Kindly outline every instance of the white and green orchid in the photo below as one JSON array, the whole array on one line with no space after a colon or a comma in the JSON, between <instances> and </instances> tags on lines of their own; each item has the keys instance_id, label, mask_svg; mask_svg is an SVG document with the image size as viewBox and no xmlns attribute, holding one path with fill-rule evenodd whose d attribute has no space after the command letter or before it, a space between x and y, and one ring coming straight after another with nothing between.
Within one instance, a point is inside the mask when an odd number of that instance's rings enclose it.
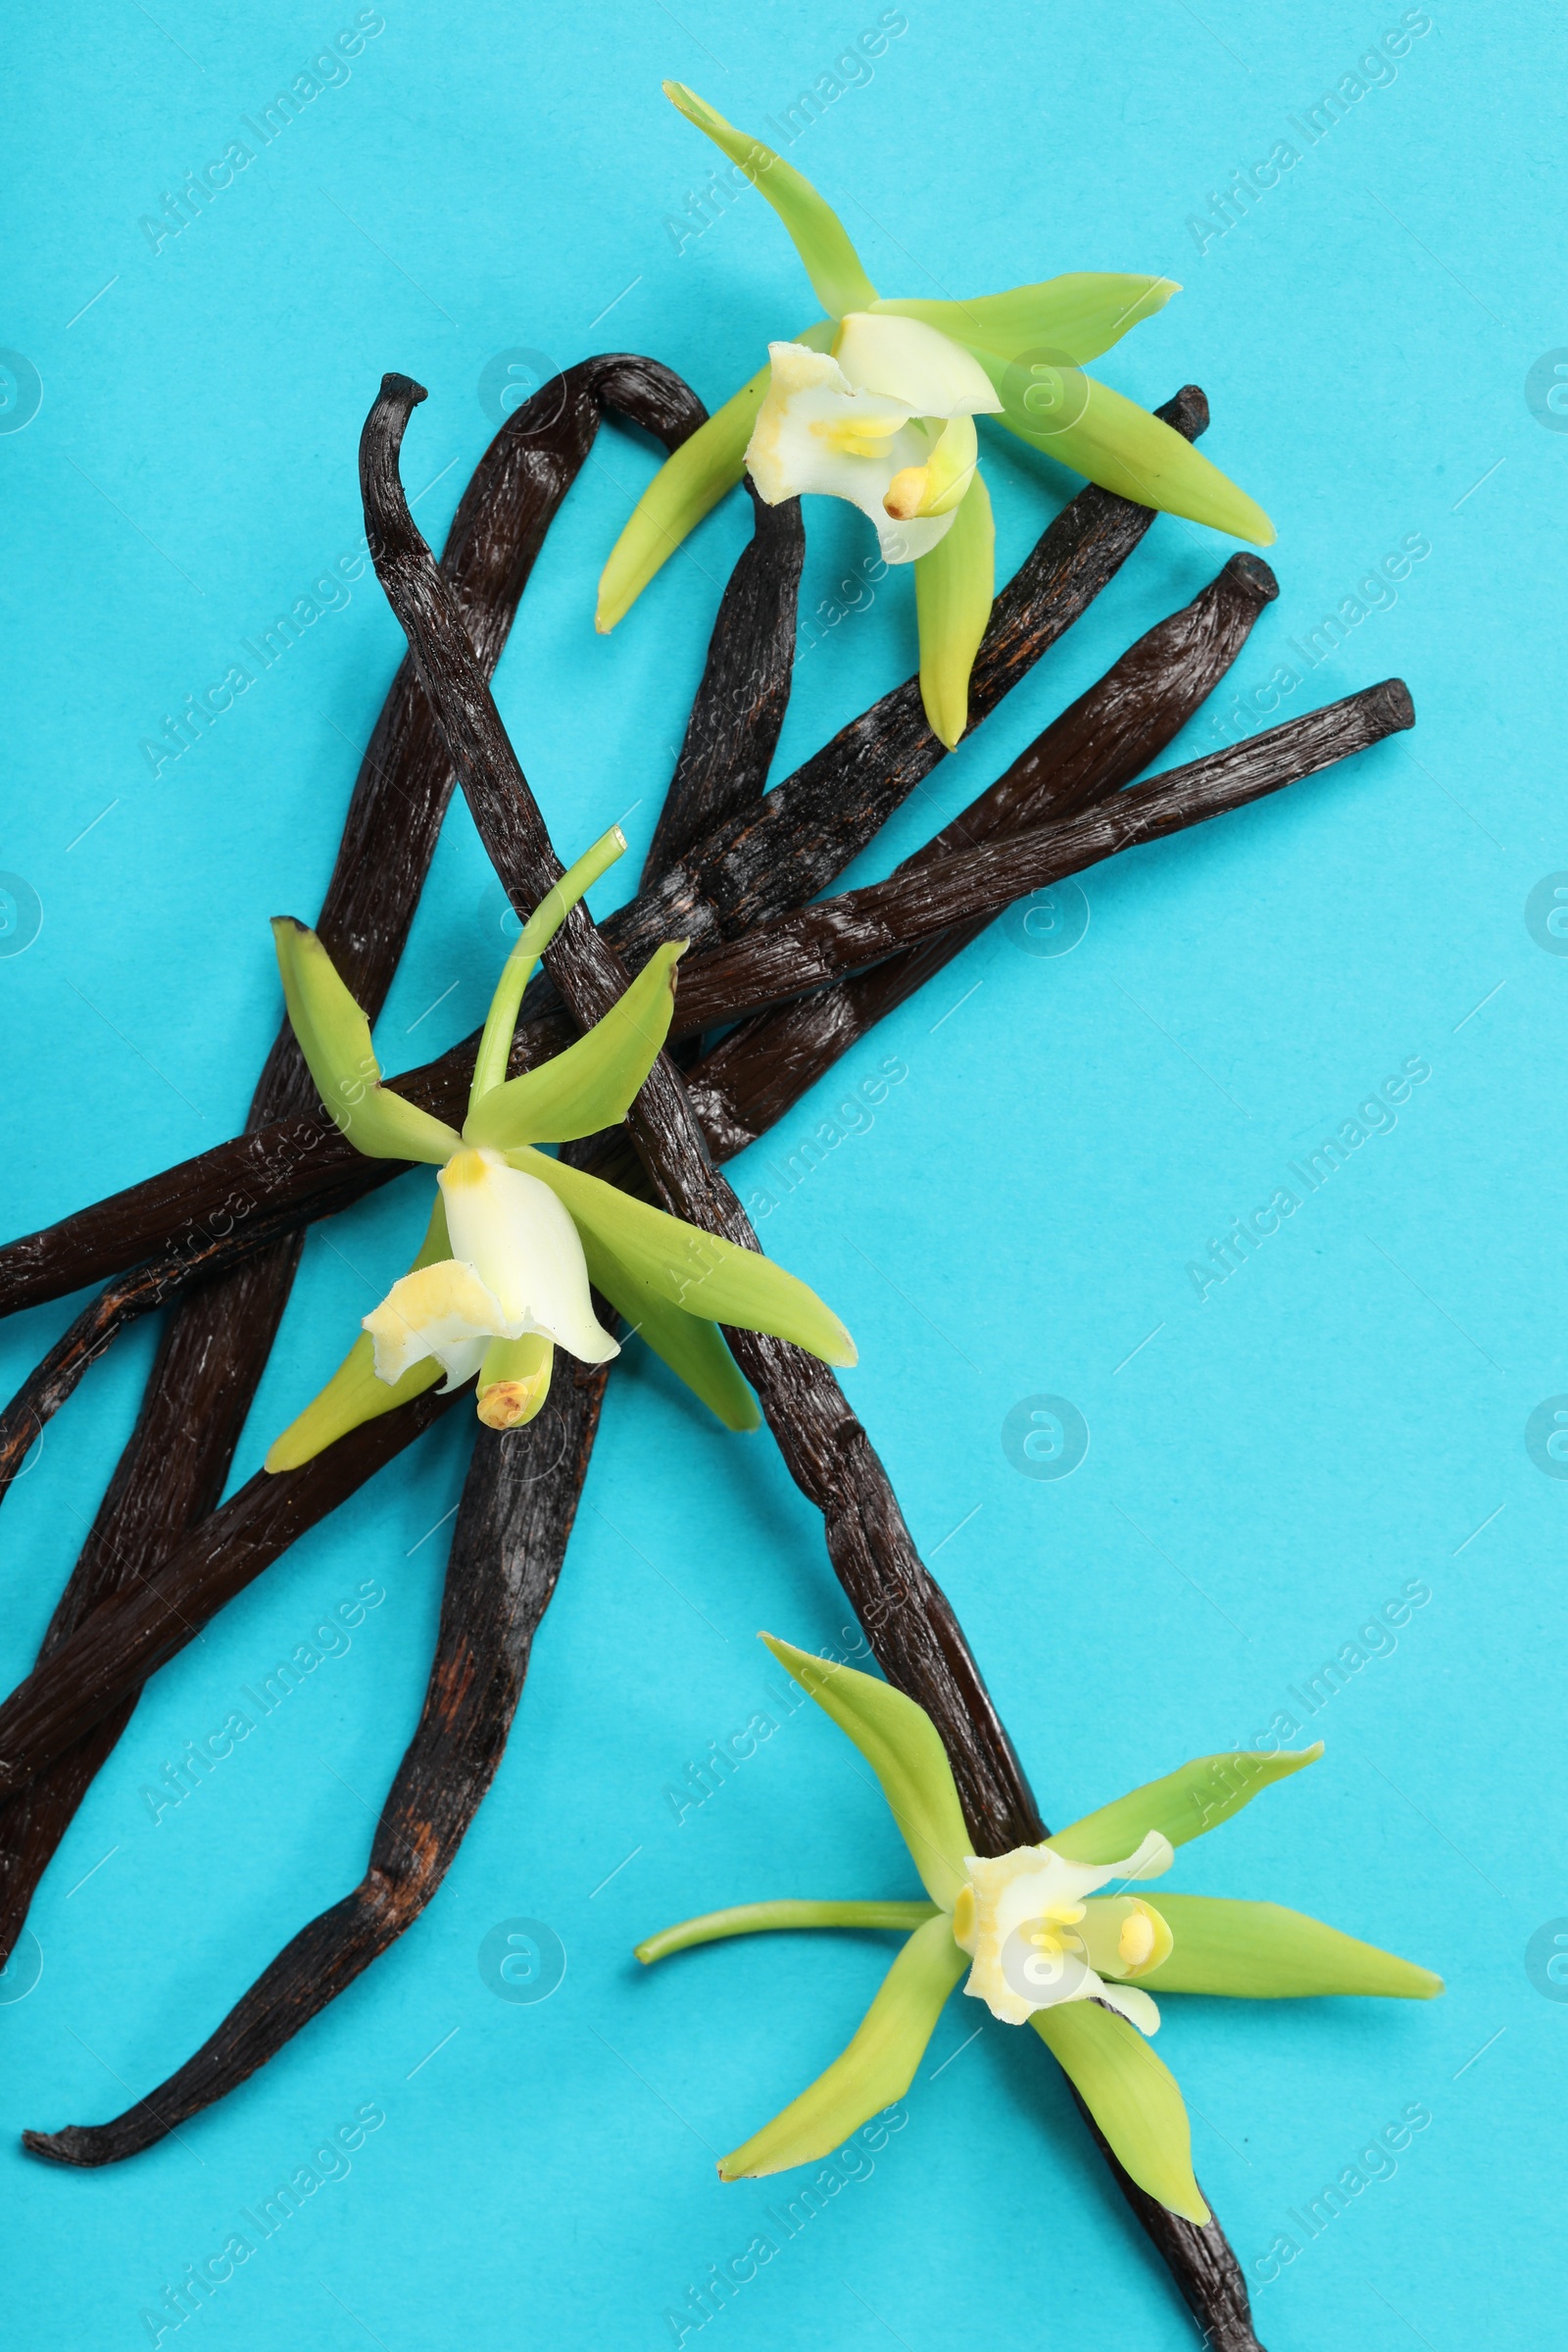
<instances>
[{"instance_id":1,"label":"white and green orchid","mask_svg":"<svg viewBox=\"0 0 1568 2352\"><path fill-rule=\"evenodd\" d=\"M416 1261L372 1311L340 1370L269 1451L269 1470L295 1468L346 1432L444 1381L447 1391L476 1378L478 1418L503 1431L529 1422L546 1401L557 1346L589 1364L615 1356L618 1343L597 1321L590 1286L598 1290L729 1429L757 1427L757 1403L724 1343L719 1324L771 1333L837 1364L854 1364L857 1351L842 1323L806 1285L763 1256L676 1219L537 1148L589 1137L623 1119L662 1047L673 1007L673 970L685 942L660 947L604 1018L565 1052L509 1081L506 1070L522 996L539 958L573 906L626 846L614 827L564 874L529 919L506 963L483 1030L462 1134L383 1084L368 1022L315 933L288 917L272 924L289 1019L323 1103L346 1138L366 1155L434 1164L439 1189Z\"/></svg>"},{"instance_id":2,"label":"white and green orchid","mask_svg":"<svg viewBox=\"0 0 1568 2352\"><path fill-rule=\"evenodd\" d=\"M1160 2019L1150 1990L1271 1998L1352 1994L1430 1999L1444 1989L1437 1975L1301 1914L1268 1903L1162 1893L1158 1908L1131 1892L1100 1893L1111 1882L1142 1881L1171 1867L1175 1848L1228 1819L1265 1787L1318 1758L1322 1742L1298 1752L1237 1751L1196 1759L1036 1844L992 1859L974 1856L951 1768L935 1724L916 1703L882 1681L762 1636L775 1658L850 1738L874 1771L925 1888L928 1900L759 1901L685 1921L637 1946L644 1963L730 1936L788 1929L897 1929L907 1936L852 2042L819 2079L718 2166L724 2180L760 2177L825 2157L873 2114L906 2093L943 2008L959 1981L1003 2023L1031 2025L1058 2060L1129 2177L1158 2203L1200 2225L1210 2217L1193 2174L1189 2122L1177 2082L1148 2043Z\"/></svg>"},{"instance_id":3,"label":"white and green orchid","mask_svg":"<svg viewBox=\"0 0 1568 2352\"><path fill-rule=\"evenodd\" d=\"M596 626L611 630L682 540L747 470L767 504L810 492L841 497L859 507L877 527L885 561L914 564L923 704L932 729L951 750L966 728L969 671L989 615L994 586L993 529L973 419L987 414L1022 441L1119 495L1266 546L1276 535L1266 514L1178 432L1082 370L1135 324L1154 315L1179 287L1163 276L1081 271L967 301L879 298L839 217L804 176L769 147L738 130L684 84L664 82L664 95L759 187L791 236L826 317L786 341L769 342L769 361L662 465L625 524L601 577Z\"/></svg>"}]
</instances>

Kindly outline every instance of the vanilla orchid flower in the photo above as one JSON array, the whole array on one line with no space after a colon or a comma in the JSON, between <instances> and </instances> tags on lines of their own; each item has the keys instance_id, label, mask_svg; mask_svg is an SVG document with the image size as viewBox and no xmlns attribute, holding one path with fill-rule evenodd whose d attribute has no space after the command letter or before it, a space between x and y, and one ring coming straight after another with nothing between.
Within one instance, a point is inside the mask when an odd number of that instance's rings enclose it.
<instances>
[{"instance_id":1,"label":"vanilla orchid flower","mask_svg":"<svg viewBox=\"0 0 1568 2352\"><path fill-rule=\"evenodd\" d=\"M877 527L882 555L889 564L908 563L926 554L947 534L975 477L978 451L973 416L1003 407L983 369L959 345L919 321L856 314L845 318L835 356L794 342L770 344L770 382L744 459L762 500L775 505L802 493L827 493L857 504Z\"/></svg>"},{"instance_id":2,"label":"vanilla orchid flower","mask_svg":"<svg viewBox=\"0 0 1568 2352\"><path fill-rule=\"evenodd\" d=\"M770 360L658 470L621 532L601 578L596 626L611 630L676 547L749 467L760 495L771 503L800 491L827 491L858 503L877 525L888 560L913 562L919 625L921 696L932 730L951 749L966 728L969 670L989 617L994 582L992 513L971 441L973 416L985 413L1025 443L1121 496L1266 546L1276 535L1266 514L1178 432L1082 370L1135 324L1154 315L1180 287L1164 276L1084 271L967 300L881 299L839 217L805 177L773 150L734 127L684 84L664 82L664 94L758 188L785 224L826 316L785 344L770 342ZM899 350L886 340L873 368L871 328L922 325L986 380L991 398L928 399L882 356ZM837 443L839 457L881 460L875 442L903 435L900 465L875 493L872 472L827 466L803 437L814 425L839 434L852 420L842 402L855 394L880 394L885 406L860 405L861 448ZM905 523L906 555L890 555L886 521ZM844 379L805 369L805 355L835 360ZM787 379L775 401L773 375L782 350ZM940 534L917 527L951 515Z\"/></svg>"},{"instance_id":3,"label":"vanilla orchid flower","mask_svg":"<svg viewBox=\"0 0 1568 2352\"><path fill-rule=\"evenodd\" d=\"M781 1336L838 1365L857 1360L848 1331L809 1289L766 1258L666 1214L536 1148L588 1137L623 1119L664 1043L673 1006L673 971L685 942L660 947L604 1018L565 1052L509 1081L506 1067L523 993L540 956L573 906L626 846L615 827L563 877L525 924L501 976L478 1048L466 1120L461 1134L382 1083L367 1021L315 934L289 917L272 925L289 1018L322 1102L346 1138L367 1155L435 1164L438 1193L423 1245L413 1267L364 1320L362 1336L326 1388L274 1444L266 1460L272 1472L299 1466L348 1430L435 1386L475 1382L478 1418L499 1431L523 1426L544 1406L558 1346L588 1364L614 1357L619 1345L599 1321L592 1295L596 1289L730 1429L757 1427L758 1407L719 1331L720 1323Z\"/></svg>"},{"instance_id":4,"label":"vanilla orchid flower","mask_svg":"<svg viewBox=\"0 0 1568 2352\"><path fill-rule=\"evenodd\" d=\"M1125 2172L1150 2197L1200 2226L1210 2217L1192 2170L1190 2127L1179 2086L1148 2041L1161 2022L1151 1992L1285 1998L1340 1994L1430 1999L1444 1989L1432 1972L1276 1904L1161 1893L1158 1909L1135 1893L1101 1889L1163 1873L1180 1845L1228 1820L1265 1787L1316 1760L1322 1742L1298 1752L1237 1751L1198 1758L1034 1845L992 1858L975 1856L943 1741L925 1710L882 1681L762 1636L775 1658L856 1744L875 1774L924 1886L927 1900L786 1900L751 1902L678 1924L636 1947L643 1962L733 1936L775 1930L878 1929L905 1931L906 1941L846 2051L786 2109L719 2163L722 2180L757 2178L822 2158L908 2089L945 2004L968 1967L966 1989L1004 2024L1030 2024L1061 2065Z\"/></svg>"}]
</instances>

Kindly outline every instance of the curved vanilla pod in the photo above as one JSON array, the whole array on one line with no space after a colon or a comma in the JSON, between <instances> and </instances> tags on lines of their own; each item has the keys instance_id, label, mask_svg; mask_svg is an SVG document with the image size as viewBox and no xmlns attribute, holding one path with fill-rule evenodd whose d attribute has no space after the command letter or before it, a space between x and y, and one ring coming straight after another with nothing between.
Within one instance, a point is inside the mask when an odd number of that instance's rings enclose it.
<instances>
[{"instance_id":1,"label":"curved vanilla pod","mask_svg":"<svg viewBox=\"0 0 1568 2352\"><path fill-rule=\"evenodd\" d=\"M298 1265L303 1235L294 1233L177 1301L169 1320L138 1419L44 1639L39 1660L52 1659L103 1599L142 1586L217 1505ZM584 361L518 408L490 444L457 511L443 559L478 666L492 673L545 533L585 458L606 408L613 408L674 446L704 420L704 406L673 371L631 354ZM399 668L356 778L320 920L321 930L360 1001L373 1016L384 1000L408 934L452 788L450 762L410 662ZM125 1707L101 1717L76 1754L61 1757L47 1781L0 1811L0 1960L11 1950L38 1882L75 1809L129 1714ZM246 1124L252 1131L282 1127L286 1139L314 1107L314 1091L286 1023L263 1072ZM230 1187L209 1205L206 1219L234 1224ZM264 1186L254 1205L264 1215L276 1205ZM67 1289L101 1277L95 1268L78 1270Z\"/></svg>"},{"instance_id":2,"label":"curved vanilla pod","mask_svg":"<svg viewBox=\"0 0 1568 2352\"><path fill-rule=\"evenodd\" d=\"M945 754L923 718L917 679L908 679L849 724L749 814L741 809L684 855L668 878L606 919L604 935L635 964L666 938L682 936L703 947L806 902L828 886ZM351 1170L362 1189L390 1178L393 1169L365 1173L351 1148L318 1113L237 1138L0 1249L0 1313L12 1313L112 1276L222 1214L236 1196L257 1211L312 1200L338 1205L334 1189ZM1054 518L996 602L970 683L971 729L1030 668L1118 570L1154 519L1152 511L1090 486ZM466 1091L478 1033L436 1061L404 1074L396 1086L430 1109ZM1201 390L1188 385L1156 413L1191 438L1205 429L1209 411ZM524 1018L536 1017L554 993L533 983Z\"/></svg>"},{"instance_id":3,"label":"curved vanilla pod","mask_svg":"<svg viewBox=\"0 0 1568 2352\"><path fill-rule=\"evenodd\" d=\"M573 1364L557 1380L547 1408L534 1422L504 1435L480 1428L467 1472L449 1553L436 1649L421 1715L379 1818L365 1876L349 1895L312 1921L289 1941L198 2051L152 2093L107 2125L23 2134L30 2152L68 2166L99 2166L138 2153L235 2087L297 2034L401 1936L431 1900L496 1774L522 1688L533 1635L555 1590L587 1469L609 1367Z\"/></svg>"}]
</instances>

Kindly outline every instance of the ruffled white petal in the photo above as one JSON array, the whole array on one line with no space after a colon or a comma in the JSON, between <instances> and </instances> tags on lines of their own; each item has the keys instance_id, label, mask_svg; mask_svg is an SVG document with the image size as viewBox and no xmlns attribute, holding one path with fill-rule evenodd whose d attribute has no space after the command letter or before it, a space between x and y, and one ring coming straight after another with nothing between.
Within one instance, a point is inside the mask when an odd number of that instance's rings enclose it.
<instances>
[{"instance_id":1,"label":"ruffled white petal","mask_svg":"<svg viewBox=\"0 0 1568 2352\"><path fill-rule=\"evenodd\" d=\"M568 1211L544 1182L511 1166L500 1152L485 1148L458 1153L439 1176L455 1255L469 1263L497 1302L501 1318L490 1326L493 1336L515 1340L530 1332L541 1332L583 1362L605 1362L618 1353L618 1345L599 1324L593 1310L582 1244Z\"/></svg>"},{"instance_id":2,"label":"ruffled white petal","mask_svg":"<svg viewBox=\"0 0 1568 2352\"><path fill-rule=\"evenodd\" d=\"M441 1363L447 1375L443 1390L449 1392L476 1373L490 1340L502 1327L501 1305L470 1265L448 1258L404 1276L362 1325L373 1341L375 1374L381 1380L393 1385L416 1363L432 1357Z\"/></svg>"},{"instance_id":3,"label":"ruffled white petal","mask_svg":"<svg viewBox=\"0 0 1568 2352\"><path fill-rule=\"evenodd\" d=\"M893 315L852 312L842 317L834 354L847 379L858 388L898 400L914 415L936 418L1001 413L1004 404L983 368L962 345L921 320Z\"/></svg>"}]
</instances>

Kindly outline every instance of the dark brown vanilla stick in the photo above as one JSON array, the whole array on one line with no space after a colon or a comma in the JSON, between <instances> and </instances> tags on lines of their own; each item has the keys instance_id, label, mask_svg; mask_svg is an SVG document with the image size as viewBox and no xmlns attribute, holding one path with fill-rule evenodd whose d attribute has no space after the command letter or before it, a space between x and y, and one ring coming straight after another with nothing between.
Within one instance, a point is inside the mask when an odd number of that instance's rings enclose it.
<instances>
[{"instance_id":1,"label":"dark brown vanilla stick","mask_svg":"<svg viewBox=\"0 0 1568 2352\"><path fill-rule=\"evenodd\" d=\"M479 1430L451 1544L434 1662L420 1718L374 1833L366 1876L348 1896L311 1922L283 1948L205 2044L156 2091L108 2125L23 2135L29 2151L62 2164L98 2166L137 2153L235 2087L297 2034L401 1936L433 1897L495 1776L520 1696L534 1633L555 1590L588 1466L609 1366L587 1367L562 1359L544 1414L512 1434Z\"/></svg>"},{"instance_id":2,"label":"dark brown vanilla stick","mask_svg":"<svg viewBox=\"0 0 1568 2352\"><path fill-rule=\"evenodd\" d=\"M883 1466L828 1367L790 1345L760 1334L727 1334L798 1486L823 1513L830 1558L889 1680L926 1707L943 1739L977 1851L1001 1852L1045 1835L1027 1780L945 1595L918 1557ZM406 636L479 832L515 907L535 906L562 870L482 675L472 662L448 586L411 520L396 464L408 417L424 393L407 378L388 376L362 436L361 476L377 571ZM662 1054L631 1110L628 1127L650 1180L669 1208L743 1247L757 1244L732 1190L712 1167L677 1070ZM1154 2242L1174 2262L1178 2284L1214 2338L1243 2350L1252 2343L1241 2272L1216 2221L1200 2229L1161 2211ZM598 1019L625 983L624 971L579 904L547 954L553 976L580 1025ZM1152 2202L1127 2180L1124 2191L1139 2213Z\"/></svg>"},{"instance_id":3,"label":"dark brown vanilla stick","mask_svg":"<svg viewBox=\"0 0 1568 2352\"><path fill-rule=\"evenodd\" d=\"M45 1635L40 1659L53 1657L104 1597L140 1585L218 1502L298 1265L302 1235L295 1233L175 1301L134 1429ZM587 454L605 408L612 405L675 447L707 414L682 380L656 363L623 354L586 362L519 407L492 442L457 511L444 559L480 667L492 673L543 537ZM373 1018L397 966L454 781L439 733L405 661L387 698L355 784L319 927L351 987ZM11 1950L42 1872L128 1712L104 1715L74 1755L59 1757L46 1780L0 1810L0 1958ZM250 1107L249 1128L265 1128L310 1106L315 1091L286 1029L274 1046Z\"/></svg>"},{"instance_id":4,"label":"dark brown vanilla stick","mask_svg":"<svg viewBox=\"0 0 1568 2352\"><path fill-rule=\"evenodd\" d=\"M799 498L768 507L746 477L754 512L754 536L731 572L675 770L643 868L642 890L654 888L673 863L719 827L760 799L789 702L795 654L798 590L806 547ZM743 647L753 654L749 662L736 659Z\"/></svg>"},{"instance_id":5,"label":"dark brown vanilla stick","mask_svg":"<svg viewBox=\"0 0 1568 2352\"><path fill-rule=\"evenodd\" d=\"M687 936L698 942L738 935L750 922L805 903L828 885L943 755L921 716L917 680L884 697L766 798L766 821L734 817L680 861L675 880L606 918L604 933L636 965L666 936ZM0 1250L0 1313L14 1312L107 1278L185 1236L314 1196L325 1200L347 1177L362 1190L380 1180L320 1116L298 1118L225 1144ZM976 666L971 718L985 715L1119 568L1153 519L1151 512L1090 485L1056 516L998 601ZM420 1102L442 1099L423 1090L466 1087L478 1033L437 1062L405 1074L397 1086ZM1201 391L1189 385L1156 413L1192 438L1205 427L1208 410ZM524 1011L537 1011L543 1000L533 991Z\"/></svg>"},{"instance_id":6,"label":"dark brown vanilla stick","mask_svg":"<svg viewBox=\"0 0 1568 2352\"><path fill-rule=\"evenodd\" d=\"M689 1035L713 1027L745 1006L776 1004L862 969L972 916L989 918L1015 900L1083 870L1128 847L1155 840L1266 796L1415 723L1413 706L1401 680L1387 681L1099 803L1076 815L1009 834L761 925L747 937L679 966L673 1035Z\"/></svg>"}]
</instances>

